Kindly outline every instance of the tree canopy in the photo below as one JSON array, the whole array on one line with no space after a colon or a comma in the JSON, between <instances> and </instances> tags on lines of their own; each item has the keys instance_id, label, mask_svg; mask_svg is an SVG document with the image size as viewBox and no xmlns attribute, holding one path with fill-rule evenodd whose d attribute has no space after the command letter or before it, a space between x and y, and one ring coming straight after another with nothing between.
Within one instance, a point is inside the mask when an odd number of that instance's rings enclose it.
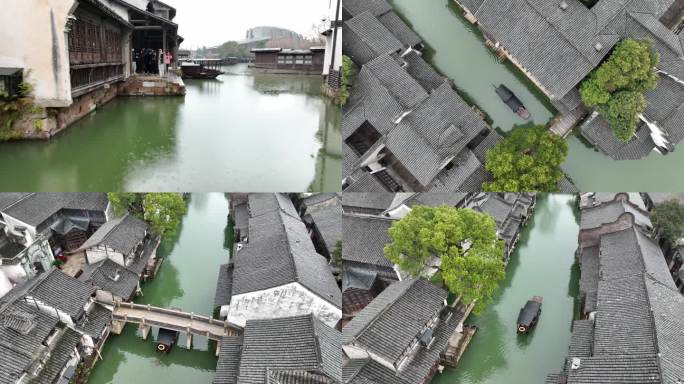
<instances>
[{"instance_id":1,"label":"tree canopy","mask_svg":"<svg viewBox=\"0 0 684 384\"><path fill-rule=\"evenodd\" d=\"M505 244L497 238L496 222L489 216L470 209L458 209L450 206L430 207L417 205L406 216L392 225L388 232L393 242L385 246L384 251L387 258L414 277L419 276L434 258L439 260L439 273L448 290L457 295L461 295L465 303L475 303L474 311L479 312L486 307L504 276L504 265L502 259Z\"/></svg>"},{"instance_id":2,"label":"tree canopy","mask_svg":"<svg viewBox=\"0 0 684 384\"><path fill-rule=\"evenodd\" d=\"M181 194L177 193L108 193L108 197L116 215L123 215L127 212L147 222L151 227L153 231L164 237L171 237L176 234L183 216L187 211L187 206Z\"/></svg>"},{"instance_id":3,"label":"tree canopy","mask_svg":"<svg viewBox=\"0 0 684 384\"><path fill-rule=\"evenodd\" d=\"M627 39L617 44L610 57L583 82L580 87L580 95L585 105L598 108L610 124L616 137L620 140L626 142L630 140L634 134L639 121L639 116L645 109L646 105L643 93L656 88L658 84L658 78L656 67L661 57L653 48L650 41Z\"/></svg>"},{"instance_id":4,"label":"tree canopy","mask_svg":"<svg viewBox=\"0 0 684 384\"><path fill-rule=\"evenodd\" d=\"M487 153L485 168L493 175L493 181L484 183L483 190L491 192L531 192L535 191L546 192L554 192L558 190L558 184L564 176L560 165L565 161L568 151L568 144L563 138L552 133L543 126L526 125L515 128L508 136Z\"/></svg>"},{"instance_id":5,"label":"tree canopy","mask_svg":"<svg viewBox=\"0 0 684 384\"><path fill-rule=\"evenodd\" d=\"M655 228L662 237L675 244L684 236L684 205L678 201L673 199L656 205L651 214L651 219Z\"/></svg>"}]
</instances>

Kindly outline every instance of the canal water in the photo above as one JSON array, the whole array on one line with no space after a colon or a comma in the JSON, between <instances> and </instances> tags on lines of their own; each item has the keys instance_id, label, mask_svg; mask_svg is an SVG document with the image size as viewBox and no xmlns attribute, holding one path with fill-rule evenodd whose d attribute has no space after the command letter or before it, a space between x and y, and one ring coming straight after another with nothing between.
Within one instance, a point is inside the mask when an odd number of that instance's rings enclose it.
<instances>
[{"instance_id":1,"label":"canal water","mask_svg":"<svg viewBox=\"0 0 684 384\"><path fill-rule=\"evenodd\" d=\"M144 296L136 298L137 303L174 308L206 315L212 314L216 282L220 265L228 262L233 239L232 226L228 225L227 217L229 209L227 195L219 193L193 194L190 200L187 214L182 223L182 227L177 237L162 242L157 254L166 257L156 278L142 285ZM103 360L98 362L91 374L88 384L114 383L119 384L160 382L167 384L208 383L212 381L217 360L214 355L214 346L205 338L194 336L192 350L185 349L185 336L181 334L177 344L168 355L157 353L153 341L158 331L154 327L147 340L142 340L135 325L128 324L121 335L112 335L105 345L102 355Z\"/></svg>"},{"instance_id":2,"label":"canal water","mask_svg":"<svg viewBox=\"0 0 684 384\"><path fill-rule=\"evenodd\" d=\"M426 42L425 58L441 72L452 80L462 95L486 113L493 122L493 126L505 131L511 130L514 125L524 123L495 94L492 84L505 84L520 98L530 111L535 123L546 124L556 113L546 97L515 67L509 62L500 63L491 50L484 45L484 41L478 29L465 19L460 8L451 0L390 0L396 10ZM635 161L616 161L595 150L577 137L571 136L569 140L569 154L563 168L581 191L604 191L627 190L655 191L684 189L684 179L681 175L681 168L684 163L684 148L666 156L653 153L647 158Z\"/></svg>"},{"instance_id":3,"label":"canal water","mask_svg":"<svg viewBox=\"0 0 684 384\"><path fill-rule=\"evenodd\" d=\"M574 253L577 246L578 224L578 213L574 197L569 195L539 195L534 216L522 232L520 240L507 268L507 274L493 303L478 316L471 316L467 322L479 327L457 368L446 370L435 377L432 384L490 384L513 383L543 383L546 374L560 371L568 350L579 282L579 268L575 262ZM516 323L519 310L534 295L543 296L543 311L537 326L526 336L517 336Z\"/></svg>"},{"instance_id":4,"label":"canal water","mask_svg":"<svg viewBox=\"0 0 684 384\"><path fill-rule=\"evenodd\" d=\"M0 190L56 191L92 191L115 190L155 191L217 191L236 190L259 191L288 190L297 191L316 190L335 191L340 189L341 165L340 110L321 94L321 76L256 74L245 63L223 68L226 73L215 80L188 80L186 98L121 97L112 101L47 142L29 141L0 143Z\"/></svg>"},{"instance_id":5,"label":"canal water","mask_svg":"<svg viewBox=\"0 0 684 384\"><path fill-rule=\"evenodd\" d=\"M425 58L430 62L444 75L453 80L461 95L472 104L476 105L487 114L492 121L492 125L508 132L516 125L527 123L509 109L497 95L493 86L503 84L513 91L528 109L534 123L545 124L555 115L555 110L541 94L539 90L521 74L514 71L511 62L500 63L493 52L486 46L477 28L462 17L462 12L452 0L429 0L425 1L407 0L390 0L396 12L402 16L422 38L426 45Z\"/></svg>"}]
</instances>

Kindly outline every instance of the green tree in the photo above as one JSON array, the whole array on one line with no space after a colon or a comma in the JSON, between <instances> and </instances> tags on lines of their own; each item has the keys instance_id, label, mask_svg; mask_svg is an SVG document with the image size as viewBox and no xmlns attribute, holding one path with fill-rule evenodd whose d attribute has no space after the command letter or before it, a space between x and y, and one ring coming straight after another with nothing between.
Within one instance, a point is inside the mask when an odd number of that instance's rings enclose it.
<instances>
[{"instance_id":1,"label":"green tree","mask_svg":"<svg viewBox=\"0 0 684 384\"><path fill-rule=\"evenodd\" d=\"M563 138L552 133L542 126L527 125L516 128L503 140L487 153L485 168L493 175L493 181L484 183L483 190L491 192L522 192L529 191L554 192L558 190L558 183L564 176L560 166L564 162L568 152L568 144Z\"/></svg>"},{"instance_id":2,"label":"green tree","mask_svg":"<svg viewBox=\"0 0 684 384\"><path fill-rule=\"evenodd\" d=\"M644 110L646 106L643 93L656 88L658 84L658 77L656 69L660 59L659 55L653 48L650 41L627 39L617 44L610 57L583 82L580 87L580 94L584 104L591 107L598 107L599 111L604 114L610 123L616 137L620 140L626 142L631 139L638 123L638 117Z\"/></svg>"},{"instance_id":3,"label":"green tree","mask_svg":"<svg viewBox=\"0 0 684 384\"><path fill-rule=\"evenodd\" d=\"M599 108L601 112L609 122L616 138L624 142L628 142L634 136L639 120L639 115L643 112L646 107L646 102L645 97L641 93L633 91L622 91L614 94L608 102Z\"/></svg>"},{"instance_id":4,"label":"green tree","mask_svg":"<svg viewBox=\"0 0 684 384\"><path fill-rule=\"evenodd\" d=\"M504 244L497 236L496 224L490 216L468 209L458 209L450 206L430 207L418 205L414 207L404 218L392 224L389 232L392 242L384 247L384 252L387 258L414 277L419 276L433 258L439 258L441 262L438 272L450 292L462 296L465 303L476 303L474 311L479 312L489 303L500 281L504 276L504 265L502 259Z\"/></svg>"},{"instance_id":5,"label":"green tree","mask_svg":"<svg viewBox=\"0 0 684 384\"><path fill-rule=\"evenodd\" d=\"M660 236L666 239L672 244L676 244L684 235L684 205L674 199L656 205L651 214L651 219L655 229L657 230Z\"/></svg>"},{"instance_id":6,"label":"green tree","mask_svg":"<svg viewBox=\"0 0 684 384\"><path fill-rule=\"evenodd\" d=\"M349 89L353 83L356 75L356 68L352 60L348 56L344 55L343 57L341 75L341 85L340 94L338 100L340 105L342 106L346 105L350 95Z\"/></svg>"},{"instance_id":7,"label":"green tree","mask_svg":"<svg viewBox=\"0 0 684 384\"><path fill-rule=\"evenodd\" d=\"M155 232L165 237L171 237L175 235L180 225L182 218L187 211L187 206L180 193L147 193L143 200L144 214L144 218L150 225Z\"/></svg>"},{"instance_id":8,"label":"green tree","mask_svg":"<svg viewBox=\"0 0 684 384\"><path fill-rule=\"evenodd\" d=\"M108 193L108 197L115 213L120 216L126 213L130 213L134 216L147 222L155 232L165 237L170 237L174 235L180 224L181 220L187 209L185 202L180 193Z\"/></svg>"},{"instance_id":9,"label":"green tree","mask_svg":"<svg viewBox=\"0 0 684 384\"><path fill-rule=\"evenodd\" d=\"M108 198L116 215L121 216L126 213L130 213L141 219L143 218L143 205L142 207L143 194L139 193L130 193L110 192L108 194Z\"/></svg>"}]
</instances>

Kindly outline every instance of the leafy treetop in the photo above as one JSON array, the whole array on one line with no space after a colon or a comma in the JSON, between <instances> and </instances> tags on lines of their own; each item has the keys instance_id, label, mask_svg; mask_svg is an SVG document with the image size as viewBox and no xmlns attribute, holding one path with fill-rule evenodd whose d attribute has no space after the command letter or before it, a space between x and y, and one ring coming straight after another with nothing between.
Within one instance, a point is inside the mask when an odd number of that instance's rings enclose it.
<instances>
[{"instance_id":1,"label":"leafy treetop","mask_svg":"<svg viewBox=\"0 0 684 384\"><path fill-rule=\"evenodd\" d=\"M493 181L484 183L483 190L490 192L532 192L536 191L545 192L554 192L558 190L558 184L564 176L561 167L568 153L568 144L563 138L552 133L543 126L526 125L515 128L508 136L487 153L485 168L493 175Z\"/></svg>"},{"instance_id":2,"label":"leafy treetop","mask_svg":"<svg viewBox=\"0 0 684 384\"><path fill-rule=\"evenodd\" d=\"M452 293L460 295L465 303L475 303L474 311L479 312L489 303L501 280L504 276L504 266L502 261L503 243L497 236L496 224L490 216L468 209L458 209L450 206L430 207L418 205L414 207L406 216L392 225L388 232L393 242L385 246L384 252L387 258L414 277L419 276L434 257L440 260L439 274L443 282Z\"/></svg>"},{"instance_id":3,"label":"leafy treetop","mask_svg":"<svg viewBox=\"0 0 684 384\"><path fill-rule=\"evenodd\" d=\"M639 116L645 109L646 105L643 93L656 88L659 80L656 69L660 59L659 55L653 48L650 42L643 40L626 39L618 44L609 58L580 85L580 94L584 104L591 107L597 107L610 123L616 137L623 142L629 141L633 136L639 121Z\"/></svg>"},{"instance_id":4,"label":"leafy treetop","mask_svg":"<svg viewBox=\"0 0 684 384\"><path fill-rule=\"evenodd\" d=\"M187 211L187 206L181 194L175 193L109 193L108 197L116 214L121 215L129 213L147 222L151 226L152 230L164 237L171 237L175 235L180 225L182 218Z\"/></svg>"},{"instance_id":5,"label":"leafy treetop","mask_svg":"<svg viewBox=\"0 0 684 384\"><path fill-rule=\"evenodd\" d=\"M656 205L651 214L651 219L656 229L662 237L666 239L672 244L676 244L680 239L684 237L684 204L674 199Z\"/></svg>"}]
</instances>

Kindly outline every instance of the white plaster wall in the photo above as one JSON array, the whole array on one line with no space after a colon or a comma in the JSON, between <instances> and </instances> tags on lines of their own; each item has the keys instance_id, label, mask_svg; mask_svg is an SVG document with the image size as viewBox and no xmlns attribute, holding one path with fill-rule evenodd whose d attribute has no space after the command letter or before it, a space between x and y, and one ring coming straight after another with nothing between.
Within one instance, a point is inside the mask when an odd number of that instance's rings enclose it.
<instances>
[{"instance_id":1,"label":"white plaster wall","mask_svg":"<svg viewBox=\"0 0 684 384\"><path fill-rule=\"evenodd\" d=\"M50 316L58 318L62 322L71 327L75 326L74 325L73 321L69 315L61 311L38 300L34 300L34 298L27 296L25 300L29 305L34 306L38 305L38 309Z\"/></svg>"},{"instance_id":2,"label":"white plaster wall","mask_svg":"<svg viewBox=\"0 0 684 384\"><path fill-rule=\"evenodd\" d=\"M90 265L101 261L108 258L120 265L124 266L124 259L122 254L111 249L107 249L104 247L92 247L94 248L87 249L86 252L87 261Z\"/></svg>"},{"instance_id":3,"label":"white plaster wall","mask_svg":"<svg viewBox=\"0 0 684 384\"><path fill-rule=\"evenodd\" d=\"M22 265L16 264L18 265L6 265L0 266L0 271L12 282L17 283L26 280L27 274Z\"/></svg>"},{"instance_id":4,"label":"white plaster wall","mask_svg":"<svg viewBox=\"0 0 684 384\"><path fill-rule=\"evenodd\" d=\"M245 326L247 320L258 319L266 319L313 314L328 326L334 327L342 316L341 309L324 300L300 284L296 283L291 283L279 287L233 296L230 305L221 307L221 315L226 316L228 321L241 326Z\"/></svg>"},{"instance_id":5,"label":"white plaster wall","mask_svg":"<svg viewBox=\"0 0 684 384\"><path fill-rule=\"evenodd\" d=\"M128 3L139 8L143 10L146 10L149 0L126 0L127 2Z\"/></svg>"},{"instance_id":6,"label":"white plaster wall","mask_svg":"<svg viewBox=\"0 0 684 384\"><path fill-rule=\"evenodd\" d=\"M2 216L6 224L6 233L13 232L17 232L13 229L18 226L26 228L25 237L26 245L33 243L36 237L36 228L25 223L5 213L2 213Z\"/></svg>"},{"instance_id":7,"label":"white plaster wall","mask_svg":"<svg viewBox=\"0 0 684 384\"><path fill-rule=\"evenodd\" d=\"M13 284L10 281L5 272L1 269L0 270L0 298L2 297L13 288Z\"/></svg>"},{"instance_id":8,"label":"white plaster wall","mask_svg":"<svg viewBox=\"0 0 684 384\"><path fill-rule=\"evenodd\" d=\"M334 33L332 33L328 36L326 36L326 50L323 69L323 74L328 76L332 57L332 50ZM335 51L335 61L334 66L339 69L342 64L342 28L338 28L336 48ZM329 11L328 16L331 21L335 21L335 15L337 3L337 0L329 0ZM342 21L342 8L340 5L339 18Z\"/></svg>"},{"instance_id":9,"label":"white plaster wall","mask_svg":"<svg viewBox=\"0 0 684 384\"><path fill-rule=\"evenodd\" d=\"M47 107L60 107L69 106L72 102L70 88L69 67L65 29L67 18L75 4L75 0L3 0L3 10L0 14L0 36L2 40L0 47L0 67L19 67L24 68L25 80L33 86L33 93L37 104Z\"/></svg>"},{"instance_id":10,"label":"white plaster wall","mask_svg":"<svg viewBox=\"0 0 684 384\"><path fill-rule=\"evenodd\" d=\"M102 3L112 10L112 11L125 20L129 21L129 17L128 8L123 6L120 4L114 1L110 0L100 0ZM133 2L129 0L129 3Z\"/></svg>"}]
</instances>

